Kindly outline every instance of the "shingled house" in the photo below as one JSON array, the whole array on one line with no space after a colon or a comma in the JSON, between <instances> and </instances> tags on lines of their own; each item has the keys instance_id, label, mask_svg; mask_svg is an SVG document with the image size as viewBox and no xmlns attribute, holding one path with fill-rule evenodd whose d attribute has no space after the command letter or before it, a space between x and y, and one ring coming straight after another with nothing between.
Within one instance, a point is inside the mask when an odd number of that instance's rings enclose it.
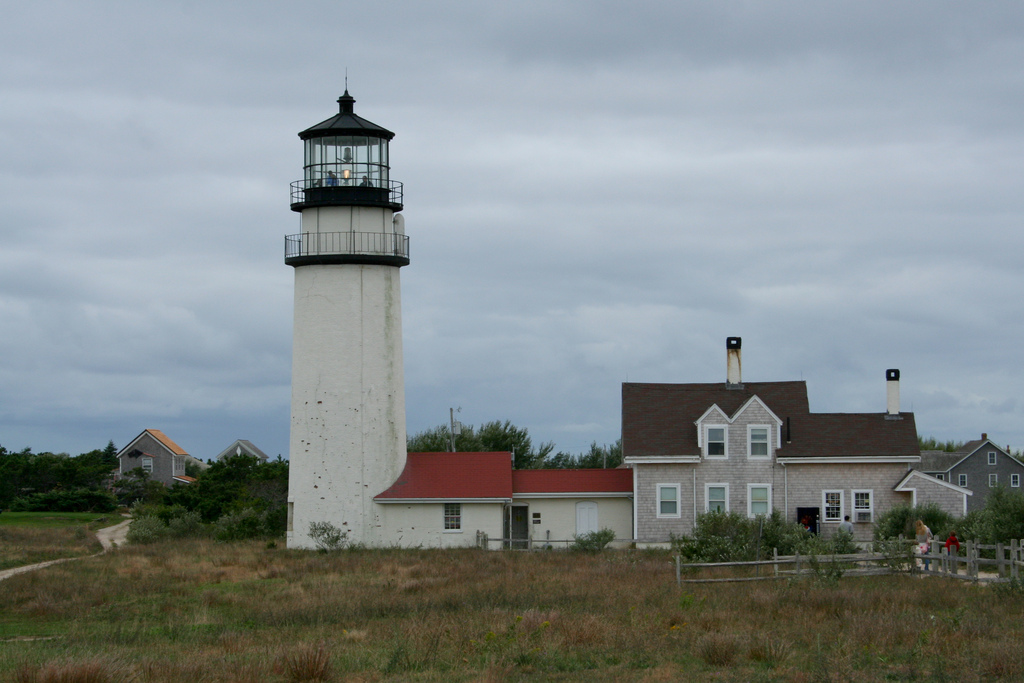
<instances>
[{"instance_id":1,"label":"shingled house","mask_svg":"<svg viewBox=\"0 0 1024 683\"><path fill-rule=\"evenodd\" d=\"M987 433L982 433L981 438L966 443L955 452L933 451L923 451L917 469L938 479L972 491L973 495L967 500L966 511L984 508L989 490L1002 486L1019 491L1024 470L1024 464L989 439Z\"/></svg>"},{"instance_id":2,"label":"shingled house","mask_svg":"<svg viewBox=\"0 0 1024 683\"><path fill-rule=\"evenodd\" d=\"M741 376L740 338L727 339L727 378L724 383L676 384L624 383L622 389L623 460L634 472L634 536L639 544L665 543L673 535L690 534L698 515L711 510L725 510L753 516L779 509L792 521L806 520L817 531L830 534L849 515L858 540L870 540L874 516L896 504L909 503L920 490L922 498L949 487L932 478L908 478L908 473L920 458L914 414L899 411L899 370L887 370L887 411L861 414L811 413L804 381L743 383ZM963 514L963 490L945 504L953 513Z\"/></svg>"},{"instance_id":3,"label":"shingled house","mask_svg":"<svg viewBox=\"0 0 1024 683\"><path fill-rule=\"evenodd\" d=\"M122 476L139 467L148 474L151 480L158 481L168 486L178 483L188 484L194 482L195 478L185 475L185 464L193 459L189 454L160 430L146 429L121 450L117 456L119 463L118 475Z\"/></svg>"}]
</instances>

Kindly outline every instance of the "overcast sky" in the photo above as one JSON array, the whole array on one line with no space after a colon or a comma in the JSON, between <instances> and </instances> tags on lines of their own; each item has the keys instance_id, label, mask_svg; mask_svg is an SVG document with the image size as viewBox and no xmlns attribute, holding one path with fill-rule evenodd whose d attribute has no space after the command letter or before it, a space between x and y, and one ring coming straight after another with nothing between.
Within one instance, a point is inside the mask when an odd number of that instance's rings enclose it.
<instances>
[{"instance_id":1,"label":"overcast sky","mask_svg":"<svg viewBox=\"0 0 1024 683\"><path fill-rule=\"evenodd\" d=\"M391 178L403 182L412 265L402 269L406 395L410 434L443 423L454 406L467 425L505 418L569 453L620 437L621 382L724 382L726 336L742 336L744 380L806 380L814 412L883 412L886 368L901 369L902 409L914 412L921 434L966 441L986 432L1001 445L1024 446L1024 231L1024 5L1017 2L390 2L0 1L0 445L76 454L114 442L120 448L146 428L160 428L196 457L211 458L237 438L249 439L273 456L288 449L293 271L283 263L283 235L298 232L299 216L289 210L289 183L303 176L300 131L335 114L347 71L358 114L393 131Z\"/></svg>"}]
</instances>

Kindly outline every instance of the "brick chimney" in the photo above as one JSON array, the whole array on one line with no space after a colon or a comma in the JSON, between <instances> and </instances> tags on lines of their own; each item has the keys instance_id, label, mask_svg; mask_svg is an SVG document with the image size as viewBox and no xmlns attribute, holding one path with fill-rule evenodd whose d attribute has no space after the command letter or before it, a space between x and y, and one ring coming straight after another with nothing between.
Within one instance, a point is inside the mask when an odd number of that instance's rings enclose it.
<instances>
[{"instance_id":1,"label":"brick chimney","mask_svg":"<svg viewBox=\"0 0 1024 683\"><path fill-rule=\"evenodd\" d=\"M888 415L895 416L899 415L900 409L900 396L899 387L900 371L897 369L890 369L886 371L887 409Z\"/></svg>"},{"instance_id":2,"label":"brick chimney","mask_svg":"<svg viewBox=\"0 0 1024 683\"><path fill-rule=\"evenodd\" d=\"M727 384L742 384L741 361L741 337L728 337L726 342L727 350Z\"/></svg>"}]
</instances>

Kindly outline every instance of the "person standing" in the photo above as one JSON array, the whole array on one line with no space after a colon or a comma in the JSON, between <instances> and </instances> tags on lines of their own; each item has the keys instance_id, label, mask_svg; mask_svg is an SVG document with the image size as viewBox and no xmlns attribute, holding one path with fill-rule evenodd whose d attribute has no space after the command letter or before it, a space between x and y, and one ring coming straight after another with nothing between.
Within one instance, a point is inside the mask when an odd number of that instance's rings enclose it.
<instances>
[{"instance_id":1,"label":"person standing","mask_svg":"<svg viewBox=\"0 0 1024 683\"><path fill-rule=\"evenodd\" d=\"M930 547L933 536L932 532L929 527L923 523L923 520L917 519L915 527L916 541L918 545L918 550L922 557L923 565L926 572L930 569L930 561L927 557L930 551Z\"/></svg>"},{"instance_id":2,"label":"person standing","mask_svg":"<svg viewBox=\"0 0 1024 683\"><path fill-rule=\"evenodd\" d=\"M844 521L839 524L839 530L848 533L852 536L853 534L854 528L850 520L849 515L844 516Z\"/></svg>"}]
</instances>

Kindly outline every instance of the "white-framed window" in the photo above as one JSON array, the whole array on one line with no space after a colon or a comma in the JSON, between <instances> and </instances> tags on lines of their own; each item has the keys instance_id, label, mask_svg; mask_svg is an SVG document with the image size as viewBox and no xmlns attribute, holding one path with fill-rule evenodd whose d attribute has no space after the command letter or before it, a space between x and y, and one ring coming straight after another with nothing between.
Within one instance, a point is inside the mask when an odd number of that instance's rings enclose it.
<instances>
[{"instance_id":1,"label":"white-framed window","mask_svg":"<svg viewBox=\"0 0 1024 683\"><path fill-rule=\"evenodd\" d=\"M823 491L822 496L823 522L841 522L843 517L844 503L844 495L842 490Z\"/></svg>"},{"instance_id":2,"label":"white-framed window","mask_svg":"<svg viewBox=\"0 0 1024 683\"><path fill-rule=\"evenodd\" d=\"M768 459L770 452L769 442L770 432L770 428L765 425L748 425L748 458L755 459Z\"/></svg>"},{"instance_id":3,"label":"white-framed window","mask_svg":"<svg viewBox=\"0 0 1024 683\"><path fill-rule=\"evenodd\" d=\"M728 458L727 444L728 428L722 425L706 426L704 434L705 436L704 443L705 457L710 458Z\"/></svg>"},{"instance_id":4,"label":"white-framed window","mask_svg":"<svg viewBox=\"0 0 1024 683\"><path fill-rule=\"evenodd\" d=\"M771 511L771 486L768 484L747 484L747 509L748 517L754 517L758 515L768 515Z\"/></svg>"},{"instance_id":5,"label":"white-framed window","mask_svg":"<svg viewBox=\"0 0 1024 683\"><path fill-rule=\"evenodd\" d=\"M1020 474L1010 474L1010 483L1011 487L1018 488L1020 487Z\"/></svg>"},{"instance_id":6,"label":"white-framed window","mask_svg":"<svg viewBox=\"0 0 1024 683\"><path fill-rule=\"evenodd\" d=\"M729 483L710 483L705 485L705 499L706 503L705 508L706 512L718 511L725 512L729 510Z\"/></svg>"},{"instance_id":7,"label":"white-framed window","mask_svg":"<svg viewBox=\"0 0 1024 683\"><path fill-rule=\"evenodd\" d=\"M945 479L945 474L943 473L939 473L934 476L939 480L942 481L946 480Z\"/></svg>"},{"instance_id":8,"label":"white-framed window","mask_svg":"<svg viewBox=\"0 0 1024 683\"><path fill-rule=\"evenodd\" d=\"M151 475L153 472L153 458L148 456L141 457L141 466L143 470L147 473Z\"/></svg>"},{"instance_id":9,"label":"white-framed window","mask_svg":"<svg viewBox=\"0 0 1024 683\"><path fill-rule=\"evenodd\" d=\"M991 452L991 450L988 454L988 465L993 466L997 464L997 456L996 452Z\"/></svg>"},{"instance_id":10,"label":"white-framed window","mask_svg":"<svg viewBox=\"0 0 1024 683\"><path fill-rule=\"evenodd\" d=\"M461 503L445 503L443 507L443 515L444 531L449 532L457 532L461 531Z\"/></svg>"},{"instance_id":11,"label":"white-framed window","mask_svg":"<svg viewBox=\"0 0 1024 683\"><path fill-rule=\"evenodd\" d=\"M988 484L990 488L998 486L998 473L990 473L988 477Z\"/></svg>"},{"instance_id":12,"label":"white-framed window","mask_svg":"<svg viewBox=\"0 0 1024 683\"><path fill-rule=\"evenodd\" d=\"M851 492L853 500L853 521L857 523L873 523L873 490L854 490Z\"/></svg>"},{"instance_id":13,"label":"white-framed window","mask_svg":"<svg viewBox=\"0 0 1024 683\"><path fill-rule=\"evenodd\" d=\"M680 484L657 484L657 517L664 518L679 518L681 509L680 504Z\"/></svg>"},{"instance_id":14,"label":"white-framed window","mask_svg":"<svg viewBox=\"0 0 1024 683\"><path fill-rule=\"evenodd\" d=\"M968 479L966 474L958 474L958 485L966 488Z\"/></svg>"}]
</instances>

